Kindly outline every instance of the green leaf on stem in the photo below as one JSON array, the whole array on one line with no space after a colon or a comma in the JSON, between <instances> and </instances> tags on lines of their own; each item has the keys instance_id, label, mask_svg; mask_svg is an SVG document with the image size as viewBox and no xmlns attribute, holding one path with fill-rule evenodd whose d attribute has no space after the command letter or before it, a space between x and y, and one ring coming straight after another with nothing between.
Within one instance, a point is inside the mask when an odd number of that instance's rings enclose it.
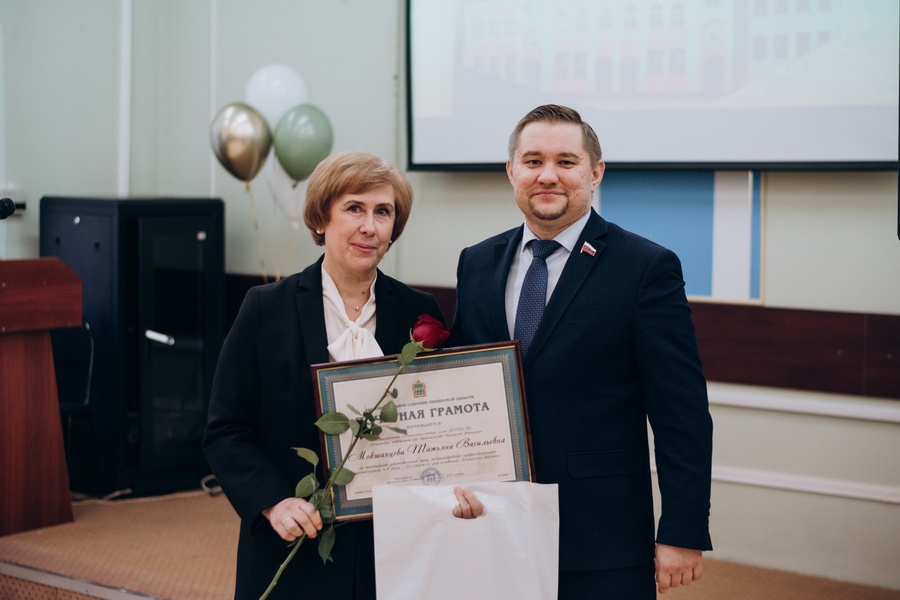
<instances>
[{"instance_id":1,"label":"green leaf on stem","mask_svg":"<svg viewBox=\"0 0 900 600\"><path fill-rule=\"evenodd\" d=\"M347 416L340 412L330 412L323 415L315 424L320 430L327 434L336 435L342 434L350 428L350 420Z\"/></svg>"},{"instance_id":2,"label":"green leaf on stem","mask_svg":"<svg viewBox=\"0 0 900 600\"><path fill-rule=\"evenodd\" d=\"M322 559L324 564L328 562L333 562L331 555L331 551L335 542L335 532L333 526L329 526L326 530L320 532L319 539L318 553Z\"/></svg>"},{"instance_id":3,"label":"green leaf on stem","mask_svg":"<svg viewBox=\"0 0 900 600\"><path fill-rule=\"evenodd\" d=\"M397 388L393 388L393 389L388 392L388 393L392 398L396 399L398 396L398 392Z\"/></svg>"},{"instance_id":4,"label":"green leaf on stem","mask_svg":"<svg viewBox=\"0 0 900 600\"><path fill-rule=\"evenodd\" d=\"M387 426L384 427L396 433L403 435L407 435L407 430L402 428L390 426L385 425Z\"/></svg>"},{"instance_id":5,"label":"green leaf on stem","mask_svg":"<svg viewBox=\"0 0 900 600\"><path fill-rule=\"evenodd\" d=\"M417 354L422 348L421 344L417 342L411 341L404 345L398 358L399 368L401 369L412 362Z\"/></svg>"},{"instance_id":6,"label":"green leaf on stem","mask_svg":"<svg viewBox=\"0 0 900 600\"><path fill-rule=\"evenodd\" d=\"M354 472L346 468L341 468L340 470L333 472L331 480L332 484L340 486L346 485L352 481L355 476Z\"/></svg>"},{"instance_id":7,"label":"green leaf on stem","mask_svg":"<svg viewBox=\"0 0 900 600\"><path fill-rule=\"evenodd\" d=\"M330 501L327 495L327 489L323 488L319 488L309 497L308 501L311 503L321 512L323 508L330 507Z\"/></svg>"},{"instance_id":8,"label":"green leaf on stem","mask_svg":"<svg viewBox=\"0 0 900 600\"><path fill-rule=\"evenodd\" d=\"M353 435L356 436L360 429L363 419L356 419L349 422L349 428Z\"/></svg>"},{"instance_id":9,"label":"green leaf on stem","mask_svg":"<svg viewBox=\"0 0 900 600\"><path fill-rule=\"evenodd\" d=\"M295 490L295 496L299 498L306 498L313 494L319 487L319 482L314 473L310 473L299 481Z\"/></svg>"},{"instance_id":10,"label":"green leaf on stem","mask_svg":"<svg viewBox=\"0 0 900 600\"><path fill-rule=\"evenodd\" d=\"M374 441L379 439L380 435L383 430L381 426L373 425L371 428L361 431L359 435L360 437L369 441Z\"/></svg>"},{"instance_id":11,"label":"green leaf on stem","mask_svg":"<svg viewBox=\"0 0 900 600\"><path fill-rule=\"evenodd\" d=\"M393 400L389 400L382 408L380 414L380 418L382 422L397 422L398 418L398 409L396 404Z\"/></svg>"},{"instance_id":12,"label":"green leaf on stem","mask_svg":"<svg viewBox=\"0 0 900 600\"><path fill-rule=\"evenodd\" d=\"M314 469L318 465L319 459L318 455L313 451L309 449L300 447L294 447L293 450L302 458L308 462L313 465Z\"/></svg>"},{"instance_id":13,"label":"green leaf on stem","mask_svg":"<svg viewBox=\"0 0 900 600\"><path fill-rule=\"evenodd\" d=\"M357 415L361 415L361 413L352 405L348 404L347 406L353 413Z\"/></svg>"},{"instance_id":14,"label":"green leaf on stem","mask_svg":"<svg viewBox=\"0 0 900 600\"><path fill-rule=\"evenodd\" d=\"M335 520L335 516L333 512L330 507L324 507L319 510L320 515L324 524L332 524Z\"/></svg>"}]
</instances>

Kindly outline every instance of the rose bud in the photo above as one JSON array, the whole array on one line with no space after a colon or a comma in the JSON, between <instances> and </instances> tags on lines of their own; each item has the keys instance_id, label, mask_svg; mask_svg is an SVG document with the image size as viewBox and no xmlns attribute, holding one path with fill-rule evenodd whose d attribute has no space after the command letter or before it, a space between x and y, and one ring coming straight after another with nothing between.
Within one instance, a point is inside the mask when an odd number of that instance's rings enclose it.
<instances>
[{"instance_id":1,"label":"rose bud","mask_svg":"<svg viewBox=\"0 0 900 600\"><path fill-rule=\"evenodd\" d=\"M446 330L442 322L428 315L423 314L418 319L413 327L412 336L415 341L420 343L426 348L433 349L438 347L450 336L450 332Z\"/></svg>"}]
</instances>

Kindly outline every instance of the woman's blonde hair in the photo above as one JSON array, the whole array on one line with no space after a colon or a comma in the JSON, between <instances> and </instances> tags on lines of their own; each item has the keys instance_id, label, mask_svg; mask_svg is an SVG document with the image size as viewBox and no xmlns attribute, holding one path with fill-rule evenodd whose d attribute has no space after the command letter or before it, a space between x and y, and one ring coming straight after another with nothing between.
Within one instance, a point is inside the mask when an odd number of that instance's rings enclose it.
<instances>
[{"instance_id":1,"label":"woman's blonde hair","mask_svg":"<svg viewBox=\"0 0 900 600\"><path fill-rule=\"evenodd\" d=\"M356 151L348 151L334 154L323 160L311 174L307 185L304 221L317 245L324 245L324 234L320 233L329 221L331 208L336 200L346 194L360 194L383 185L390 185L393 191L395 203L395 218L391 238L392 242L399 238L409 217L413 201L413 192L412 187L404 173L395 166L369 153Z\"/></svg>"}]
</instances>

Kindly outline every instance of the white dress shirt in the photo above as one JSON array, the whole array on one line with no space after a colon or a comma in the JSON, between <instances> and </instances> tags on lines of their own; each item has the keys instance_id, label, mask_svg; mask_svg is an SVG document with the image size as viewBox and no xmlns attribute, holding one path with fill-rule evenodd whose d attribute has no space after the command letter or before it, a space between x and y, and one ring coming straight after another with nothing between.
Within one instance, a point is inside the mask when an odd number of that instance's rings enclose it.
<instances>
[{"instance_id":1,"label":"white dress shirt","mask_svg":"<svg viewBox=\"0 0 900 600\"><path fill-rule=\"evenodd\" d=\"M527 246L528 242L538 238L525 224L523 236L510 267L505 296L505 301L507 320L510 339L513 339L516 315L521 288L527 271L532 261L533 255L531 248ZM554 239L562 245L546 259L548 275L547 294L548 302L558 282L565 265L575 246L590 216L590 211L561 232Z\"/></svg>"},{"instance_id":2,"label":"white dress shirt","mask_svg":"<svg viewBox=\"0 0 900 600\"><path fill-rule=\"evenodd\" d=\"M354 321L349 318L344 302L333 280L323 267L322 272L323 302L329 355L332 361L343 361L382 356L383 352L375 339L376 317L375 280L371 284L369 298L361 308L360 316Z\"/></svg>"}]
</instances>

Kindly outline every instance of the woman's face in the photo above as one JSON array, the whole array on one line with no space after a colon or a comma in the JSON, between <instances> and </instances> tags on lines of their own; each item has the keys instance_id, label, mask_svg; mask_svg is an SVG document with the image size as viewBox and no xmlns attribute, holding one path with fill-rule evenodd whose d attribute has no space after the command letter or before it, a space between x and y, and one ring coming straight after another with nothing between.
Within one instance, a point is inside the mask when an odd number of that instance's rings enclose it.
<instances>
[{"instance_id":1,"label":"woman's face","mask_svg":"<svg viewBox=\"0 0 900 600\"><path fill-rule=\"evenodd\" d=\"M340 273L361 278L371 278L390 244L396 213L393 188L386 184L360 194L345 194L336 199L331 206L328 222L323 230L325 241L325 268L333 278Z\"/></svg>"}]
</instances>

